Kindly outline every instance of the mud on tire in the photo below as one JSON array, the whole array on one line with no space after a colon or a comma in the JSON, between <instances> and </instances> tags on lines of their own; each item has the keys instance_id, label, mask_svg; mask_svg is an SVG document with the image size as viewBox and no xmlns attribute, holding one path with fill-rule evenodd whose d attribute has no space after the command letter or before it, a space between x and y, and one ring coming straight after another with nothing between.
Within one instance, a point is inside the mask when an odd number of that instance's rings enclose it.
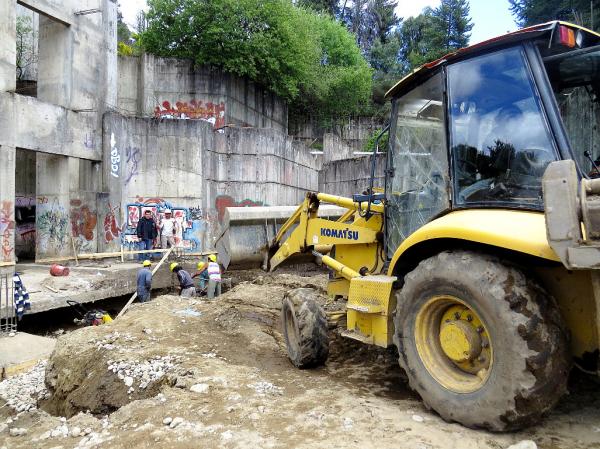
<instances>
[{"instance_id":1,"label":"mud on tire","mask_svg":"<svg viewBox=\"0 0 600 449\"><path fill-rule=\"evenodd\" d=\"M552 408L565 392L570 365L566 336L555 301L535 280L527 278L523 272L492 256L462 251L448 251L422 261L417 268L406 276L404 286L397 295L394 341L399 351L399 363L408 375L410 386L420 394L425 404L439 413L445 420L459 422L465 426L500 431L516 429L533 424ZM415 326L419 311L440 294L459 298L475 312L486 326L493 350L493 360L486 379L475 391L458 393L446 388L432 376L424 364L415 342Z\"/></svg>"},{"instance_id":2,"label":"mud on tire","mask_svg":"<svg viewBox=\"0 0 600 449\"><path fill-rule=\"evenodd\" d=\"M324 311L317 301L317 293L309 288L298 288L288 292L283 300L282 309L282 327L289 357L293 364L299 368L306 368L318 366L325 362L329 353L329 346L327 318Z\"/></svg>"}]
</instances>

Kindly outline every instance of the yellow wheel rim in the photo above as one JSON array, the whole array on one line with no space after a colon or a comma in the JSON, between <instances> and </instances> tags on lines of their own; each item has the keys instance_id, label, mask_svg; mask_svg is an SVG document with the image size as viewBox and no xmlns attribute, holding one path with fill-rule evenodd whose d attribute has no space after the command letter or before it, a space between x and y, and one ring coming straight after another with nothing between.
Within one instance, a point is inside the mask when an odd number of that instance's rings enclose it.
<instances>
[{"instance_id":1,"label":"yellow wheel rim","mask_svg":"<svg viewBox=\"0 0 600 449\"><path fill-rule=\"evenodd\" d=\"M446 389L458 393L469 393L477 390L483 386L487 380L493 363L493 352L491 338L485 325L478 315L463 301L455 297L443 295L433 297L426 302L417 315L415 325L415 339L417 351L425 367L431 376Z\"/></svg>"}]
</instances>

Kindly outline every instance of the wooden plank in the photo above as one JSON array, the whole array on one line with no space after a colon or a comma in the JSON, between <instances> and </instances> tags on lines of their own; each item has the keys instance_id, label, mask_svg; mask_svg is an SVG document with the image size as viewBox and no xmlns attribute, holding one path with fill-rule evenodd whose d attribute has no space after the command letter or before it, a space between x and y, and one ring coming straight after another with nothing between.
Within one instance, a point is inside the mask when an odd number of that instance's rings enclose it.
<instances>
[{"instance_id":1,"label":"wooden plank","mask_svg":"<svg viewBox=\"0 0 600 449\"><path fill-rule=\"evenodd\" d=\"M3 267L14 266L17 264L13 261L11 262L0 262L0 267Z\"/></svg>"},{"instance_id":2,"label":"wooden plank","mask_svg":"<svg viewBox=\"0 0 600 449\"><path fill-rule=\"evenodd\" d=\"M73 236L71 236L71 242L73 251L74 259L75 257L76 266L79 266L79 262L77 257L77 253Z\"/></svg>"},{"instance_id":3,"label":"wooden plank","mask_svg":"<svg viewBox=\"0 0 600 449\"><path fill-rule=\"evenodd\" d=\"M120 257L122 252L118 252L95 253L85 254L79 254L78 257L79 260L101 259L103 258ZM56 257L52 258L36 259L35 263L42 263L55 262L75 260L73 256L66 256L64 257ZM129 254L156 253L164 253L169 251L172 249L155 249L151 250L147 250L125 251L122 253L125 255Z\"/></svg>"},{"instance_id":4,"label":"wooden plank","mask_svg":"<svg viewBox=\"0 0 600 449\"><path fill-rule=\"evenodd\" d=\"M152 277L168 257L170 255L171 251L175 249L176 248L172 247L167 250L167 251L163 256L162 258L154 268L152 271ZM136 299L137 295L137 291L136 291L125 305L123 308L116 317L117 318L118 318L124 314L134 300Z\"/></svg>"}]
</instances>

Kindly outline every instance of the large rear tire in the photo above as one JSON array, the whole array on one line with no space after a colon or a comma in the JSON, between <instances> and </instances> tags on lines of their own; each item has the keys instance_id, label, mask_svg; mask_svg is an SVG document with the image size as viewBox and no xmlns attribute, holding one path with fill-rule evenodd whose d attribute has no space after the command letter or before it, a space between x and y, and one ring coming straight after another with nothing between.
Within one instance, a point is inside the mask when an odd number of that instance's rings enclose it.
<instances>
[{"instance_id":1,"label":"large rear tire","mask_svg":"<svg viewBox=\"0 0 600 449\"><path fill-rule=\"evenodd\" d=\"M329 346L327 316L317 300L317 295L314 290L307 288L300 288L289 291L284 297L282 307L282 325L289 358L297 368L306 368L318 366L324 364L329 354Z\"/></svg>"},{"instance_id":2,"label":"large rear tire","mask_svg":"<svg viewBox=\"0 0 600 449\"><path fill-rule=\"evenodd\" d=\"M399 351L399 362L407 374L411 387L419 393L425 403L448 421L455 421L469 427L501 431L516 429L533 424L552 408L565 392L570 365L567 341L558 310L552 297L534 280L526 278L523 272L492 256L462 251L448 251L422 261L417 268L406 276L404 286L397 295L394 339Z\"/></svg>"}]
</instances>

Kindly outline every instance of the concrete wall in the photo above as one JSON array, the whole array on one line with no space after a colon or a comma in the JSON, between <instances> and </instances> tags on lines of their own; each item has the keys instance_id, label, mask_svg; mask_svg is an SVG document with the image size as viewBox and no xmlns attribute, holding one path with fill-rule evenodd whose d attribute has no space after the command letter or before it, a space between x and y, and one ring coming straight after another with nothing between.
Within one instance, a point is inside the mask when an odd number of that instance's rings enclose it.
<instances>
[{"instance_id":1,"label":"concrete wall","mask_svg":"<svg viewBox=\"0 0 600 449\"><path fill-rule=\"evenodd\" d=\"M0 208L1 261L14 261L15 233L15 147L37 151L36 166L36 217L38 257L70 254L72 250L70 239L71 200L87 193L70 185L73 179L79 179L80 160L101 161L102 116L106 110L116 106L117 67L116 60L116 3L112 0L19 0L19 4L39 14L39 49L37 99L16 94L15 37L17 0L0 1L0 106L4 112L0 116ZM80 162L84 166L93 162Z\"/></svg>"},{"instance_id":2,"label":"concrete wall","mask_svg":"<svg viewBox=\"0 0 600 449\"><path fill-rule=\"evenodd\" d=\"M350 196L356 193L361 193L366 190L369 186L371 167L371 158L368 156L364 156L350 159L334 161L324 164L322 169L319 174L319 191L342 196ZM384 188L385 155L377 155L374 187Z\"/></svg>"},{"instance_id":3,"label":"concrete wall","mask_svg":"<svg viewBox=\"0 0 600 449\"><path fill-rule=\"evenodd\" d=\"M217 129L227 124L265 128L272 128L287 132L287 106L281 99L252 82L206 67L196 67L192 61L173 58L162 58L151 55L144 55L140 57L118 57L118 106L120 111L128 115L151 116L159 118L191 118L209 121Z\"/></svg>"},{"instance_id":4,"label":"concrete wall","mask_svg":"<svg viewBox=\"0 0 600 449\"><path fill-rule=\"evenodd\" d=\"M159 219L165 208L172 209L182 226L176 242L187 251L199 251L211 249L226 206L293 205L301 201L306 191L317 189L320 164L303 145L299 145L282 133L272 129L230 128L215 133L211 124L194 120L170 120L158 121L146 118L125 117L118 114L106 114L104 122L104 163L102 192L98 196L98 246L100 251L118 250L121 243L130 248L135 248L135 227L140 215L148 207Z\"/></svg>"},{"instance_id":5,"label":"concrete wall","mask_svg":"<svg viewBox=\"0 0 600 449\"><path fill-rule=\"evenodd\" d=\"M364 143L368 140L374 130L384 128L383 123L389 121L388 117L378 120L371 117L358 117L342 120L332 127L327 128L322 126L314 119L309 118L302 121L294 123L290 121L289 126L289 133L296 139L309 144L316 141L324 140L326 134L329 133L336 135L353 151L362 151Z\"/></svg>"}]
</instances>

